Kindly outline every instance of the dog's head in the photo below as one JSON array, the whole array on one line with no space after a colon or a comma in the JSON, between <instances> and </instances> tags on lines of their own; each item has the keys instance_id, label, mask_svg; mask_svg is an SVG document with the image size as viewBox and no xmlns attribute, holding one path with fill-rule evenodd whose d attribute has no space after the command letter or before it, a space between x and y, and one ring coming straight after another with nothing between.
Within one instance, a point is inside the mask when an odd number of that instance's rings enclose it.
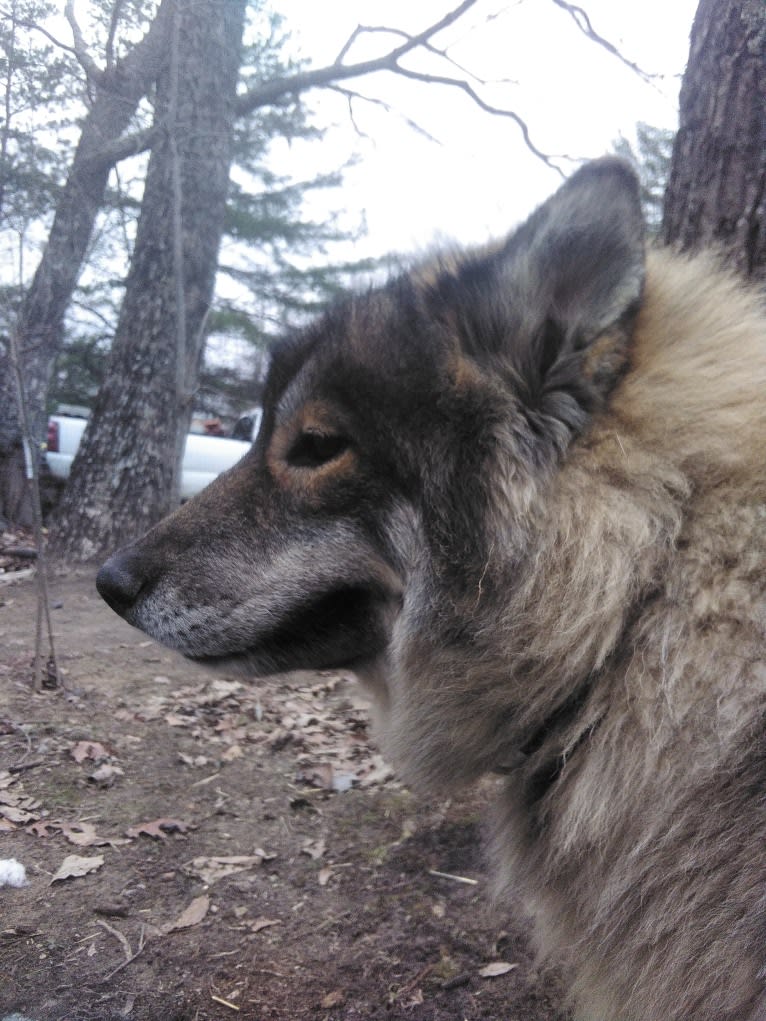
<instances>
[{"instance_id":1,"label":"dog's head","mask_svg":"<svg viewBox=\"0 0 766 1021\"><path fill-rule=\"evenodd\" d=\"M607 158L584 167L502 244L481 252L436 260L367 293L349 298L274 349L265 393L263 421L255 445L242 461L143 537L113 555L98 574L98 591L117 612L158 640L196 659L242 662L256 674L293 668L360 667L404 657L417 636L440 645L469 641L476 595L498 584L490 565L500 542L504 560L521 556L536 494L611 390L623 369L645 274L637 180L622 162Z\"/></svg>"}]
</instances>

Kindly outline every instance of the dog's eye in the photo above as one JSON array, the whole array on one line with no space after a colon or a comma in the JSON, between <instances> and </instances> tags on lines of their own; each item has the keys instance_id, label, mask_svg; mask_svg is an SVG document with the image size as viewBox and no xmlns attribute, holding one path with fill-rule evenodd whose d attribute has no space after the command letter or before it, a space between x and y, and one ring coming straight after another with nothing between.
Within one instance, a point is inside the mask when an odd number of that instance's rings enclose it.
<instances>
[{"instance_id":1,"label":"dog's eye","mask_svg":"<svg viewBox=\"0 0 766 1021\"><path fill-rule=\"evenodd\" d=\"M300 434L287 456L288 463L294 467L319 467L335 459L348 448L349 442L346 437L336 434L327 434L316 431L306 431Z\"/></svg>"}]
</instances>

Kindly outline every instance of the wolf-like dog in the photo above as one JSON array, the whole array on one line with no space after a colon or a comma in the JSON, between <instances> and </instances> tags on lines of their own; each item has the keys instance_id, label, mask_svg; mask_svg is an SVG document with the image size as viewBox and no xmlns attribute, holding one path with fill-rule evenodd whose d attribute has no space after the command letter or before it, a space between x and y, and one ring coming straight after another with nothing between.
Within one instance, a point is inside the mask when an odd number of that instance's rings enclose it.
<instances>
[{"instance_id":1,"label":"wolf-like dog","mask_svg":"<svg viewBox=\"0 0 766 1021\"><path fill-rule=\"evenodd\" d=\"M187 656L260 674L294 668L353 667L373 695L382 747L414 787L444 794L491 771L505 776L493 843L500 877L527 901L536 919L539 947L566 970L578 1016L593 1021L765 1021L766 998L766 324L760 299L706 257L688 258L645 247L637 180L623 162L608 158L585 165L504 241L476 252L448 254L336 305L274 348L266 387L262 427L250 454L201 494L109 560L97 576L100 593L127 621Z\"/></svg>"}]
</instances>

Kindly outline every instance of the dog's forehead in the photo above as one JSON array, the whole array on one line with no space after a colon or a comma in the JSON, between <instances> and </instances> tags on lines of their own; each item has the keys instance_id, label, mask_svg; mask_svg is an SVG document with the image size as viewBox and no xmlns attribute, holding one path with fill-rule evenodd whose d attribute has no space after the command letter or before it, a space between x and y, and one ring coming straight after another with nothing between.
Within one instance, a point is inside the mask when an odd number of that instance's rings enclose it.
<instances>
[{"instance_id":1,"label":"dog's forehead","mask_svg":"<svg viewBox=\"0 0 766 1021\"><path fill-rule=\"evenodd\" d=\"M334 305L312 324L273 347L265 400L287 412L317 390L336 396L345 390L376 388L383 390L389 385L398 386L405 379L412 385L416 379L425 380L433 375L442 345L443 328L432 308L428 295L429 285L408 275L366 293L350 296Z\"/></svg>"}]
</instances>

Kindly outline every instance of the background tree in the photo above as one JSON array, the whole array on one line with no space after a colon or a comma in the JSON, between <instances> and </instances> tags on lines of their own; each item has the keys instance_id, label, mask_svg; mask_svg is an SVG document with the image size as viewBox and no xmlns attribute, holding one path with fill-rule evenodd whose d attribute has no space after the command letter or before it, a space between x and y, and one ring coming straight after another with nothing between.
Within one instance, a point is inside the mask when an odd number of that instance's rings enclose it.
<instances>
[{"instance_id":1,"label":"background tree","mask_svg":"<svg viewBox=\"0 0 766 1021\"><path fill-rule=\"evenodd\" d=\"M204 324L211 302L232 158L236 95L247 0L207 0L203 3L174 5L169 59L158 78L155 105L156 139L149 162L134 252L108 368L57 517L53 549L86 560L133 530L144 531L176 503L180 487L180 459L189 423L203 349Z\"/></svg>"},{"instance_id":2,"label":"background tree","mask_svg":"<svg viewBox=\"0 0 766 1021\"><path fill-rule=\"evenodd\" d=\"M689 59L680 94L679 127L675 142L664 209L663 239L686 250L715 244L742 273L756 279L766 280L766 4L761 0L700 0L692 29Z\"/></svg>"},{"instance_id":3,"label":"background tree","mask_svg":"<svg viewBox=\"0 0 766 1021\"><path fill-rule=\"evenodd\" d=\"M641 200L645 221L651 236L658 237L661 231L664 197L670 170L670 165L675 135L673 130L655 127L640 121L636 126L635 145L624 137L620 137L613 146L615 153L633 164L639 176L641 188Z\"/></svg>"},{"instance_id":4,"label":"background tree","mask_svg":"<svg viewBox=\"0 0 766 1021\"><path fill-rule=\"evenodd\" d=\"M162 0L156 16L143 39L122 57L116 59L110 46L105 68L97 68L76 30L74 47L69 48L86 72L89 104L65 184L58 195L52 224L40 263L7 328L14 331L21 360L32 431L42 439L45 432L45 404L54 361L62 345L64 317L91 241L95 219L102 205L110 169L119 157L146 146L146 136L125 133L132 123L138 104L158 74L167 48L168 13L172 0ZM0 350L0 517L10 512L8 493L15 490L21 443L18 410L8 361L9 350L6 344Z\"/></svg>"},{"instance_id":5,"label":"background tree","mask_svg":"<svg viewBox=\"0 0 766 1021\"><path fill-rule=\"evenodd\" d=\"M0 477L0 520L4 504L13 515L31 517L24 477L16 393L9 361L9 335L14 326L23 295L22 283L29 241L34 224L43 219L56 201L59 180L67 159L66 144L52 148L49 140L54 130L64 127L58 101L72 83L72 61L48 40L42 36L36 45L28 45L29 25L52 14L52 4L41 0L9 0L0 23L0 242L0 257L7 269L0 293Z\"/></svg>"}]
</instances>

